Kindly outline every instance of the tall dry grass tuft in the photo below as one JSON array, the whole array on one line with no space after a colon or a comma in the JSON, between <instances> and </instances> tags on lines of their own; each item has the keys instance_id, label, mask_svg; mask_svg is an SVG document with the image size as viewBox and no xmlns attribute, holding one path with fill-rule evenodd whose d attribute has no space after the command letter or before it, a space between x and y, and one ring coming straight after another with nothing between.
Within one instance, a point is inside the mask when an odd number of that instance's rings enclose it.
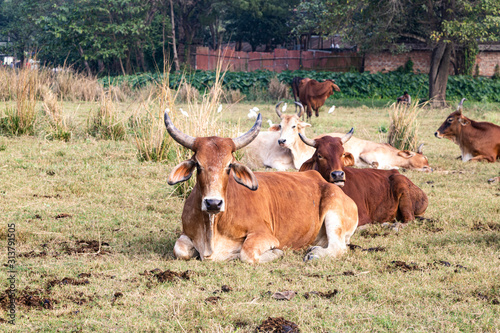
<instances>
[{"instance_id":1,"label":"tall dry grass tuft","mask_svg":"<svg viewBox=\"0 0 500 333\"><path fill-rule=\"evenodd\" d=\"M36 105L37 101L37 95L39 84L39 76L28 69L23 69L25 70L13 71L9 74L11 79L14 72L15 74L15 80L9 84L13 85L9 88L14 93L13 95L15 99L15 106L11 106L6 108L0 122L0 131L9 135L34 135L34 126L37 119Z\"/></svg>"},{"instance_id":2,"label":"tall dry grass tuft","mask_svg":"<svg viewBox=\"0 0 500 333\"><path fill-rule=\"evenodd\" d=\"M190 102L193 100L198 100L200 96L199 91L191 85L188 83L184 81L185 82L182 82L177 92L176 96L176 100L183 103Z\"/></svg>"},{"instance_id":3,"label":"tall dry grass tuft","mask_svg":"<svg viewBox=\"0 0 500 333\"><path fill-rule=\"evenodd\" d=\"M47 69L45 70L51 81L51 89L60 97L65 100L78 101L83 101L92 102L98 100L103 94L103 90L102 86L98 81L96 77L74 72L70 67L63 67L56 70L51 70Z\"/></svg>"},{"instance_id":4,"label":"tall dry grass tuft","mask_svg":"<svg viewBox=\"0 0 500 333\"><path fill-rule=\"evenodd\" d=\"M127 134L125 125L122 116L121 118L116 104L113 100L113 96L108 92L103 92L99 100L99 104L96 111L90 114L88 121L87 133L99 139L112 140L124 140Z\"/></svg>"},{"instance_id":5,"label":"tall dry grass tuft","mask_svg":"<svg viewBox=\"0 0 500 333\"><path fill-rule=\"evenodd\" d=\"M188 135L196 137L218 136L225 137L237 137L240 127L231 127L220 121L221 113L217 112L223 95L222 82L225 72L220 71L222 66L218 66L216 79L212 87L199 98L187 98L186 103L181 106L177 103L179 90L175 91L169 88L169 80L168 76L158 84L161 94L157 96L150 94L148 99L144 101L132 117L132 127L134 132L139 159L145 161L167 161L175 165L191 157L193 152L174 141L167 133L164 123L164 111L167 110L176 127ZM195 183L194 177L188 181L178 184L174 193L181 196L189 194Z\"/></svg>"},{"instance_id":6,"label":"tall dry grass tuft","mask_svg":"<svg viewBox=\"0 0 500 333\"><path fill-rule=\"evenodd\" d=\"M42 104L43 110L46 116L49 128L49 132L45 138L51 139L62 140L67 142L71 139L72 133L70 129L69 122L68 118L64 117L62 110L62 105L55 94L50 89L46 89L43 93L43 100Z\"/></svg>"},{"instance_id":7,"label":"tall dry grass tuft","mask_svg":"<svg viewBox=\"0 0 500 333\"><path fill-rule=\"evenodd\" d=\"M418 117L427 103L419 104L416 98L410 105L402 104L395 104L391 105L389 112L391 123L388 133L388 143L401 150L409 150L413 151L417 150L418 142L418 129L419 125L418 121Z\"/></svg>"},{"instance_id":8,"label":"tall dry grass tuft","mask_svg":"<svg viewBox=\"0 0 500 333\"><path fill-rule=\"evenodd\" d=\"M271 98L271 99L276 101L286 99L290 99L290 92L289 85L286 84L281 82L277 77L273 77L270 81L268 87L268 91Z\"/></svg>"}]
</instances>

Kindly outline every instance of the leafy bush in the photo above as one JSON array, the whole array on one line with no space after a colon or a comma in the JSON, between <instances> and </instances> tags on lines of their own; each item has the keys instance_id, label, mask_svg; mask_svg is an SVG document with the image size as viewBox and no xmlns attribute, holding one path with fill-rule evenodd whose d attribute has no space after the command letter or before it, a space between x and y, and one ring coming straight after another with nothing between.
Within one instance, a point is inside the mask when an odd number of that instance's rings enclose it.
<instances>
[{"instance_id":1,"label":"leafy bush","mask_svg":"<svg viewBox=\"0 0 500 333\"><path fill-rule=\"evenodd\" d=\"M395 99L406 90L414 99L419 97L426 98L428 94L428 76L424 74L402 73L395 72L387 73L351 73L321 72L297 70L299 71L285 71L277 74L269 71L239 72L227 72L222 80L222 85L225 90L237 90L246 95L248 100L269 98L269 86L273 77L277 77L279 81L289 89L293 77L307 77L318 80L334 79L342 92L337 92L330 98L339 99L365 98L386 99ZM216 80L216 72L210 71L195 71L190 73L176 73L165 75L159 73L124 76L108 78L102 82L105 87L109 85L121 85L125 80L133 88L139 88L153 82L160 83L167 79L170 89L177 89L184 80L202 93L206 91L213 86ZM451 100L459 100L464 97L474 101L500 102L500 81L484 77L474 77L465 75L450 76L448 81L447 98ZM410 65L409 61L406 66L409 70Z\"/></svg>"}]
</instances>

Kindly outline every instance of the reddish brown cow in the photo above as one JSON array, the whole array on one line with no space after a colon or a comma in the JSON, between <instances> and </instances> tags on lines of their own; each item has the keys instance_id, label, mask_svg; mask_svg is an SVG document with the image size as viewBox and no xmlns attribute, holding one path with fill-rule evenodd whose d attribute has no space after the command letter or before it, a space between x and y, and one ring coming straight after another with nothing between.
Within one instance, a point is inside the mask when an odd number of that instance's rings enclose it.
<instances>
[{"instance_id":1,"label":"reddish brown cow","mask_svg":"<svg viewBox=\"0 0 500 333\"><path fill-rule=\"evenodd\" d=\"M312 115L312 110L314 110L317 117L319 115L318 111L321 106L323 106L327 98L334 93L334 91L340 92L340 88L336 85L334 80L328 79L323 82L319 82L315 80L311 79L301 79L299 87L299 98L301 103L306 106L307 118L310 118Z\"/></svg>"},{"instance_id":2,"label":"reddish brown cow","mask_svg":"<svg viewBox=\"0 0 500 333\"><path fill-rule=\"evenodd\" d=\"M316 172L301 173L269 172L255 173L235 160L233 153L247 145L258 135L262 120L260 113L256 122L249 132L235 139L215 137L194 138L183 133L174 127L167 113L165 113L165 122L167 130L174 140L195 153L192 157L176 166L171 172L167 182L172 185L189 179L196 169L197 175L197 182L185 203L182 215L182 233L174 246L174 253L177 258L186 260L198 255L204 260L226 260L239 258L243 261L251 263L271 261L281 256L285 248L300 249L312 244L318 245L310 250L305 259L309 260L323 256L338 256L345 252L350 238L357 226L357 208L354 202L337 187L327 182Z\"/></svg>"},{"instance_id":3,"label":"reddish brown cow","mask_svg":"<svg viewBox=\"0 0 500 333\"><path fill-rule=\"evenodd\" d=\"M487 122L477 122L466 117L462 114L463 102L467 99L463 98L459 104L457 110L449 115L435 133L436 138L446 138L451 140L459 146L461 150L461 157L463 162L470 161L483 161L494 162L500 158L500 126Z\"/></svg>"},{"instance_id":4,"label":"reddish brown cow","mask_svg":"<svg viewBox=\"0 0 500 333\"><path fill-rule=\"evenodd\" d=\"M300 171L313 170L318 170L325 180L338 185L358 206L359 226L370 223L391 221L395 219L399 221L407 222L424 213L428 204L428 200L426 194L406 177L402 175L396 170L360 169L345 167L354 163L352 155L344 151L343 144L349 140L352 135L353 129L342 138L326 136L313 140L300 135L301 139L307 144L316 148L314 156L303 164Z\"/></svg>"}]
</instances>

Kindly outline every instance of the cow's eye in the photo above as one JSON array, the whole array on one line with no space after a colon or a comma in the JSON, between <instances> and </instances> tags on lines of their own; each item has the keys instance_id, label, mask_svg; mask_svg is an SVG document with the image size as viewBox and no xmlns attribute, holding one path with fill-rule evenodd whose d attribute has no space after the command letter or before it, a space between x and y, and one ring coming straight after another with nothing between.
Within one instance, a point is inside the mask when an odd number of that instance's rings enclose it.
<instances>
[{"instance_id":1,"label":"cow's eye","mask_svg":"<svg viewBox=\"0 0 500 333\"><path fill-rule=\"evenodd\" d=\"M448 118L447 122L448 121L450 124L453 120L453 118Z\"/></svg>"},{"instance_id":2,"label":"cow's eye","mask_svg":"<svg viewBox=\"0 0 500 333\"><path fill-rule=\"evenodd\" d=\"M281 127L282 128L280 124L278 127L281 131Z\"/></svg>"},{"instance_id":3,"label":"cow's eye","mask_svg":"<svg viewBox=\"0 0 500 333\"><path fill-rule=\"evenodd\" d=\"M323 156L319 154L316 156L320 159L323 159Z\"/></svg>"}]
</instances>

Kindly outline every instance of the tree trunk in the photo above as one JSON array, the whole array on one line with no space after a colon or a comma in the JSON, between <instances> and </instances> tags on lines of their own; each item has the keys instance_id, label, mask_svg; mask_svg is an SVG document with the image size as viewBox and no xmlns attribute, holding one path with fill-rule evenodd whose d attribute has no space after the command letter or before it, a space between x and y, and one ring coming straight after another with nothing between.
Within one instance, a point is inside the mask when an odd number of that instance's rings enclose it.
<instances>
[{"instance_id":1,"label":"tree trunk","mask_svg":"<svg viewBox=\"0 0 500 333\"><path fill-rule=\"evenodd\" d=\"M141 68L142 72L146 72L146 66L144 57L144 53L142 43L139 41L137 41L137 51L138 67Z\"/></svg>"},{"instance_id":2,"label":"tree trunk","mask_svg":"<svg viewBox=\"0 0 500 333\"><path fill-rule=\"evenodd\" d=\"M84 64L85 67L87 71L88 76L92 76L92 72L88 63L84 56L84 52L81 46L82 45L78 45L78 49L81 57L82 57Z\"/></svg>"},{"instance_id":3,"label":"tree trunk","mask_svg":"<svg viewBox=\"0 0 500 333\"><path fill-rule=\"evenodd\" d=\"M173 0L170 0L171 15L172 33L172 42L173 46L174 62L175 69L173 70L177 71L181 69L180 68L177 51L176 44L175 26L174 17Z\"/></svg>"},{"instance_id":4,"label":"tree trunk","mask_svg":"<svg viewBox=\"0 0 500 333\"><path fill-rule=\"evenodd\" d=\"M450 59L451 59L452 44L450 43L439 42L434 48L432 54L429 75L429 98L432 107L446 107L446 91L449 72Z\"/></svg>"}]
</instances>

